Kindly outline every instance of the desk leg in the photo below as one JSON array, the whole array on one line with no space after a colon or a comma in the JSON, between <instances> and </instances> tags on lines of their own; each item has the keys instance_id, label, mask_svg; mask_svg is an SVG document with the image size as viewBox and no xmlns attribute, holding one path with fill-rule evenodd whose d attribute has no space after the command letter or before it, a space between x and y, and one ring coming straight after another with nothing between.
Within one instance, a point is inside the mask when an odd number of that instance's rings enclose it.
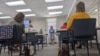
<instances>
[{"instance_id":1,"label":"desk leg","mask_svg":"<svg viewBox=\"0 0 100 56\"><path fill-rule=\"evenodd\" d=\"M44 46L43 40L42 38L42 50Z\"/></svg>"},{"instance_id":2,"label":"desk leg","mask_svg":"<svg viewBox=\"0 0 100 56\"><path fill-rule=\"evenodd\" d=\"M36 45L34 45L34 56L36 53Z\"/></svg>"}]
</instances>

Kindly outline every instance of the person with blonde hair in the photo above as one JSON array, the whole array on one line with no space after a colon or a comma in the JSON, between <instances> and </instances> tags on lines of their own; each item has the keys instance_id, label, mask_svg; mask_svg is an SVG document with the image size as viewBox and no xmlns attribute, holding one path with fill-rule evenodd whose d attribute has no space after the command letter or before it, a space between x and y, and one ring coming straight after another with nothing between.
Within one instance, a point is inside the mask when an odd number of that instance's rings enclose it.
<instances>
[{"instance_id":1,"label":"person with blonde hair","mask_svg":"<svg viewBox=\"0 0 100 56\"><path fill-rule=\"evenodd\" d=\"M28 29L30 33L31 32L35 32L36 31L33 25L31 24L30 24Z\"/></svg>"}]
</instances>

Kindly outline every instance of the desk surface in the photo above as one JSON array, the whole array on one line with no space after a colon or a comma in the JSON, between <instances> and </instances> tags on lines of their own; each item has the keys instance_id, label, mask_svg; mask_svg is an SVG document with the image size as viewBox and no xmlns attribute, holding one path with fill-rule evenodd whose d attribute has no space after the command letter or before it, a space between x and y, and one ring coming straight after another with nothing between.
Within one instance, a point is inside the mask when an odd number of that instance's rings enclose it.
<instances>
[{"instance_id":1,"label":"desk surface","mask_svg":"<svg viewBox=\"0 0 100 56\"><path fill-rule=\"evenodd\" d=\"M35 34L38 35L45 35L43 34Z\"/></svg>"},{"instance_id":2,"label":"desk surface","mask_svg":"<svg viewBox=\"0 0 100 56\"><path fill-rule=\"evenodd\" d=\"M25 32L25 34L34 33L38 33L36 32Z\"/></svg>"},{"instance_id":3,"label":"desk surface","mask_svg":"<svg viewBox=\"0 0 100 56\"><path fill-rule=\"evenodd\" d=\"M57 30L57 32L68 31L65 29L61 30Z\"/></svg>"}]
</instances>

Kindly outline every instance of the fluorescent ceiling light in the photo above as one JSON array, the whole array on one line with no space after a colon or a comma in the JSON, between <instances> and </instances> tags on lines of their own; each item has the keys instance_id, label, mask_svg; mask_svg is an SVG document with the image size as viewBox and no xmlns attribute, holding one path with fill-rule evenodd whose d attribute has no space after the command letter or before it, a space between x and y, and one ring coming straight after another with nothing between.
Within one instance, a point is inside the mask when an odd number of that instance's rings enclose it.
<instances>
[{"instance_id":1,"label":"fluorescent ceiling light","mask_svg":"<svg viewBox=\"0 0 100 56\"><path fill-rule=\"evenodd\" d=\"M0 14L3 14L1 11Z\"/></svg>"},{"instance_id":2,"label":"fluorescent ceiling light","mask_svg":"<svg viewBox=\"0 0 100 56\"><path fill-rule=\"evenodd\" d=\"M15 11L19 12L24 12L33 11L30 9L20 9Z\"/></svg>"},{"instance_id":3,"label":"fluorescent ceiling light","mask_svg":"<svg viewBox=\"0 0 100 56\"><path fill-rule=\"evenodd\" d=\"M57 12L52 12L48 13L51 15L52 14L61 14L63 12L61 11Z\"/></svg>"},{"instance_id":4,"label":"fluorescent ceiling light","mask_svg":"<svg viewBox=\"0 0 100 56\"><path fill-rule=\"evenodd\" d=\"M64 0L45 0L45 2L57 2L62 1Z\"/></svg>"},{"instance_id":5,"label":"fluorescent ceiling light","mask_svg":"<svg viewBox=\"0 0 100 56\"><path fill-rule=\"evenodd\" d=\"M95 9L96 12L99 10Z\"/></svg>"},{"instance_id":6,"label":"fluorescent ceiling light","mask_svg":"<svg viewBox=\"0 0 100 56\"><path fill-rule=\"evenodd\" d=\"M4 17L0 17L0 19L12 18L9 16L2 16Z\"/></svg>"},{"instance_id":7,"label":"fluorescent ceiling light","mask_svg":"<svg viewBox=\"0 0 100 56\"><path fill-rule=\"evenodd\" d=\"M22 1L17 1L7 2L5 3L9 6L16 6L21 5L25 5L25 2L21 0Z\"/></svg>"},{"instance_id":8,"label":"fluorescent ceiling light","mask_svg":"<svg viewBox=\"0 0 100 56\"><path fill-rule=\"evenodd\" d=\"M63 8L63 5L59 5L61 6L52 6L46 8L49 10L59 9Z\"/></svg>"},{"instance_id":9,"label":"fluorescent ceiling light","mask_svg":"<svg viewBox=\"0 0 100 56\"><path fill-rule=\"evenodd\" d=\"M37 16L34 14L26 14L25 16L27 17L32 16Z\"/></svg>"}]
</instances>

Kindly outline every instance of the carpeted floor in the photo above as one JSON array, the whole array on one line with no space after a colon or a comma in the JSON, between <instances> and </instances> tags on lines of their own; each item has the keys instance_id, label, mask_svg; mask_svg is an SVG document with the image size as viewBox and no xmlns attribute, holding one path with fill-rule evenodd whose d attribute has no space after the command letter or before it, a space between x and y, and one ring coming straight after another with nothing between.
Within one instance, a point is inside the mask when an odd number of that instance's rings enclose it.
<instances>
[{"instance_id":1,"label":"carpeted floor","mask_svg":"<svg viewBox=\"0 0 100 56\"><path fill-rule=\"evenodd\" d=\"M48 45L48 47L46 47L42 50L37 51L37 54L34 56L57 56L58 50L58 45Z\"/></svg>"},{"instance_id":2,"label":"carpeted floor","mask_svg":"<svg viewBox=\"0 0 100 56\"><path fill-rule=\"evenodd\" d=\"M48 45L48 47L46 47L42 50L40 50L36 53L38 54L34 56L57 56L58 52L57 54L58 50L58 45ZM75 56L87 56L87 49L86 48L84 49L76 49L76 51L77 55ZM98 52L97 48L91 48L89 49L90 51L90 56L99 56L99 52ZM70 55L72 56L74 53L71 49L70 51Z\"/></svg>"},{"instance_id":3,"label":"carpeted floor","mask_svg":"<svg viewBox=\"0 0 100 56\"><path fill-rule=\"evenodd\" d=\"M58 45L56 44L54 45L49 45L46 47L44 47L44 49L37 50L37 52L35 56L59 56L57 55L58 53ZM77 51L77 55L75 56L87 56L87 49L75 49L77 50L76 53ZM100 56L98 55L99 53L96 48L90 48L90 56ZM9 55L8 54L6 51L5 54L3 50L2 53L0 56L11 56ZM18 53L14 53L13 56L18 56ZM73 51L71 49L70 52L71 56L73 53Z\"/></svg>"}]
</instances>

